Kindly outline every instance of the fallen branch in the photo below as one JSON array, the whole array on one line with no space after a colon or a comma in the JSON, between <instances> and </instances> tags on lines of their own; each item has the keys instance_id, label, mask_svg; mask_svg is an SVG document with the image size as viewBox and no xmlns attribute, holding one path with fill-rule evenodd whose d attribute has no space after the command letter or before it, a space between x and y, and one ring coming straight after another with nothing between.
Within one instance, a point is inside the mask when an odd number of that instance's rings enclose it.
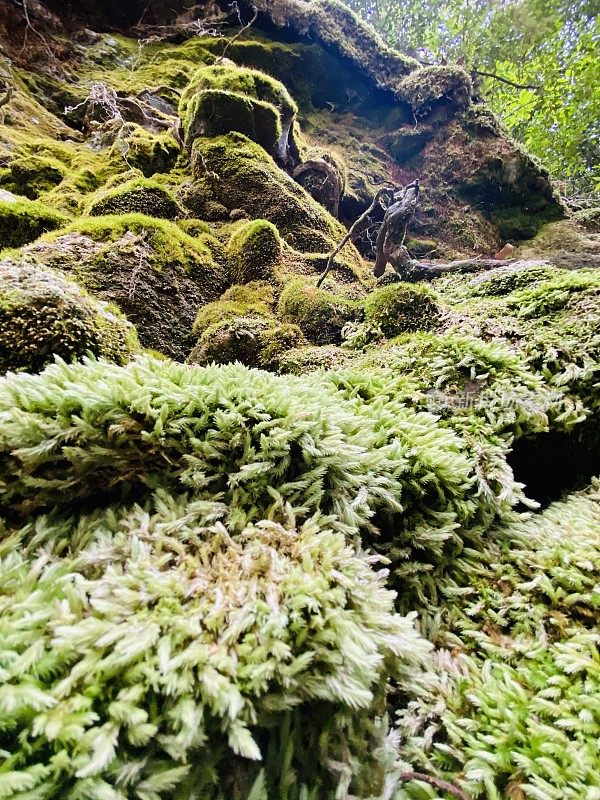
<instances>
[{"instance_id":1,"label":"fallen branch","mask_svg":"<svg viewBox=\"0 0 600 800\"><path fill-rule=\"evenodd\" d=\"M448 262L422 262L410 258L403 262L394 265L394 269L401 279L408 282L414 282L422 280L432 280L445 274L455 272L475 272L483 270L509 266L517 262L513 260L487 259L479 258L465 259Z\"/></svg>"},{"instance_id":2,"label":"fallen branch","mask_svg":"<svg viewBox=\"0 0 600 800\"><path fill-rule=\"evenodd\" d=\"M331 270L333 266L334 259L348 242L352 240L354 236L356 236L361 225L370 215L384 196L389 195L394 193L394 188L388 186L378 190L369 207L353 224L347 233L333 251L329 254L325 270L318 279L316 286L319 288Z\"/></svg>"},{"instance_id":3,"label":"fallen branch","mask_svg":"<svg viewBox=\"0 0 600 800\"><path fill-rule=\"evenodd\" d=\"M441 790L445 791L462 800L469 800L469 797L458 787L446 781L418 772L407 772L399 775L399 782L407 782L415 780L425 782Z\"/></svg>"}]
</instances>

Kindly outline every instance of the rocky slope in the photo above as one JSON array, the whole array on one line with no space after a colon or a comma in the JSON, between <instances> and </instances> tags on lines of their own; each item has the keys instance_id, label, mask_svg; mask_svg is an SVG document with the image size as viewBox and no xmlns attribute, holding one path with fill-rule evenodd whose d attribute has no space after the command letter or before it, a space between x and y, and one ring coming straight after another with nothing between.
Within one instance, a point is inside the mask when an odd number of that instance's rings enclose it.
<instances>
[{"instance_id":1,"label":"rocky slope","mask_svg":"<svg viewBox=\"0 0 600 800\"><path fill-rule=\"evenodd\" d=\"M510 140L479 99L468 75L458 67L424 67L387 47L334 0L262 0L229 4L78 2L1 3L0 186L0 540L0 797L15 800L298 800L444 798L590 800L600 794L597 745L600 728L599 636L600 476L600 245L593 211L574 219L558 199L546 171ZM426 283L401 281L391 269L377 282L371 274L375 238L385 210L379 206L355 242L343 247L321 287L316 286L331 252L383 185L403 186L418 177L422 194L405 243L414 259L471 259L470 271L444 274ZM509 240L513 257L477 268Z\"/></svg>"}]
</instances>

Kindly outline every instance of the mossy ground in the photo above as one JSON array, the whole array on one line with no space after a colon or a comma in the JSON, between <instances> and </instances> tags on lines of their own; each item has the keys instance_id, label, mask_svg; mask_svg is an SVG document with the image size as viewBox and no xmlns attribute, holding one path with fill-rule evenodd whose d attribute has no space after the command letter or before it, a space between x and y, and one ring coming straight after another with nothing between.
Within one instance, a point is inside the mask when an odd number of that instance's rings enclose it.
<instances>
[{"instance_id":1,"label":"mossy ground","mask_svg":"<svg viewBox=\"0 0 600 800\"><path fill-rule=\"evenodd\" d=\"M409 766L460 784L477 800L579 800L597 788L598 485L540 512L513 470L516 448L558 435L576 451L582 435L600 442L600 279L593 269L564 270L535 263L438 279L430 286L395 284L376 288L367 263L374 231L342 250L321 290L315 282L347 228L291 178L294 165L322 154L340 178L342 222L356 220L382 182L423 179L422 203L411 227L413 253L491 252L506 238L528 237L563 213L544 174L470 98L470 80L459 68L426 68L389 50L338 1L257 0L258 24L225 49L222 37L197 35L180 44L110 34L92 38L70 81L53 71L16 75L15 91L0 127L2 247L0 266L0 367L21 372L0 380L0 674L0 798L114 800L126 794L147 800L331 800L342 797L424 800L436 794L417 781L398 781ZM519 255L578 251L596 258L596 235L568 220L543 228ZM592 459L575 459L570 486L589 483ZM142 346L155 355L134 358Z\"/></svg>"}]
</instances>

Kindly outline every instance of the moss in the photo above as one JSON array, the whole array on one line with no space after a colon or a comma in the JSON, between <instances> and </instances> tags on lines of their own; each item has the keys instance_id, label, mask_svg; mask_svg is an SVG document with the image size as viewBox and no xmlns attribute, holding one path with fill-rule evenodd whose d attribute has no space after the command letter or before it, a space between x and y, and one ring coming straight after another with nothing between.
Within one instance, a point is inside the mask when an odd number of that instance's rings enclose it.
<instances>
[{"instance_id":1,"label":"moss","mask_svg":"<svg viewBox=\"0 0 600 800\"><path fill-rule=\"evenodd\" d=\"M85 210L87 214L93 216L138 213L154 217L173 220L180 216L184 213L171 193L161 184L154 180L142 177L133 179L113 188L101 190L89 201Z\"/></svg>"},{"instance_id":2,"label":"moss","mask_svg":"<svg viewBox=\"0 0 600 800\"><path fill-rule=\"evenodd\" d=\"M339 347L332 345L324 345L322 346L304 346L290 349L279 356L277 368L280 373L296 375L301 375L320 370L336 370L346 368L353 361L353 354Z\"/></svg>"},{"instance_id":3,"label":"moss","mask_svg":"<svg viewBox=\"0 0 600 800\"><path fill-rule=\"evenodd\" d=\"M439 297L429 287L410 284L396 283L377 289L368 295L363 304L366 324L380 329L387 338L392 338L402 333L424 330L430 330L439 324L440 314Z\"/></svg>"},{"instance_id":4,"label":"moss","mask_svg":"<svg viewBox=\"0 0 600 800\"><path fill-rule=\"evenodd\" d=\"M289 244L303 252L328 252L345 233L345 229L284 172L279 169L271 157L259 146L241 134L233 133L210 139L199 139L194 143L192 162L196 183L182 201L198 216L205 218L204 210L211 198L231 209L243 209L253 218L261 217L273 223ZM360 274L362 261L353 245L348 245L339 258L353 274Z\"/></svg>"},{"instance_id":5,"label":"moss","mask_svg":"<svg viewBox=\"0 0 600 800\"><path fill-rule=\"evenodd\" d=\"M472 295L483 296L504 296L514 291L551 278L556 275L556 268L541 266L527 266L523 267L504 267L484 273L470 282Z\"/></svg>"},{"instance_id":6,"label":"moss","mask_svg":"<svg viewBox=\"0 0 600 800\"><path fill-rule=\"evenodd\" d=\"M515 206L507 208L502 208L495 211L488 216L497 227L499 236L502 241L530 239L535 236L543 222L540 218L533 215L520 206Z\"/></svg>"},{"instance_id":7,"label":"moss","mask_svg":"<svg viewBox=\"0 0 600 800\"><path fill-rule=\"evenodd\" d=\"M281 266L282 250L282 242L277 228L271 223L265 220L255 220L241 226L232 236L228 245L227 252L235 282L241 284L259 280L272 280L276 277L277 268Z\"/></svg>"},{"instance_id":8,"label":"moss","mask_svg":"<svg viewBox=\"0 0 600 800\"><path fill-rule=\"evenodd\" d=\"M472 82L468 74L461 67L441 66L431 66L419 69L412 72L400 81L397 88L397 96L403 101L408 103L416 116L424 116L431 111L436 104L442 103L451 104L454 112L468 107L473 90Z\"/></svg>"},{"instance_id":9,"label":"moss","mask_svg":"<svg viewBox=\"0 0 600 800\"><path fill-rule=\"evenodd\" d=\"M198 136L212 137L234 131L244 134L274 155L282 133L282 127L278 112L271 104L253 99L237 93L214 90L204 90L194 96L183 119L183 126L186 142L189 147Z\"/></svg>"},{"instance_id":10,"label":"moss","mask_svg":"<svg viewBox=\"0 0 600 800\"><path fill-rule=\"evenodd\" d=\"M160 351L169 356L183 360L195 342L192 328L198 309L206 303L217 299L229 284L224 268L214 260L210 246L204 240L190 237L174 223L137 214L79 219L65 229L47 235L28 248L28 257L34 257L38 262L65 270L74 275L79 282L99 297L114 301L137 327L142 345Z\"/></svg>"},{"instance_id":11,"label":"moss","mask_svg":"<svg viewBox=\"0 0 600 800\"><path fill-rule=\"evenodd\" d=\"M271 317L258 313L258 309L240 309L242 314L235 314L232 301L224 301L213 305L210 310L199 319L201 324L207 324L216 306L220 306L223 313L222 318L205 328L201 334L197 344L188 357L188 362L199 364L240 362L248 366L273 370L277 369L280 356L291 348L305 344L306 340L298 326L278 323Z\"/></svg>"},{"instance_id":12,"label":"moss","mask_svg":"<svg viewBox=\"0 0 600 800\"><path fill-rule=\"evenodd\" d=\"M279 303L279 314L284 321L297 324L309 341L322 345L340 342L342 329L346 323L360 316L360 310L357 303L319 289L304 279L298 278L288 283L282 292Z\"/></svg>"},{"instance_id":13,"label":"moss","mask_svg":"<svg viewBox=\"0 0 600 800\"><path fill-rule=\"evenodd\" d=\"M67 175L67 170L63 163L54 158L35 155L30 155L17 158L9 165L11 186L19 194L31 199L35 199L45 192L50 190L62 182Z\"/></svg>"},{"instance_id":14,"label":"moss","mask_svg":"<svg viewBox=\"0 0 600 800\"><path fill-rule=\"evenodd\" d=\"M587 230L593 233L600 233L600 207L593 207L591 208L582 209L574 212L573 217L575 221Z\"/></svg>"},{"instance_id":15,"label":"moss","mask_svg":"<svg viewBox=\"0 0 600 800\"><path fill-rule=\"evenodd\" d=\"M126 214L84 218L79 218L63 229L44 237L50 242L65 234L75 233L90 237L93 241L107 243L114 242L128 233L147 236L158 263L170 264L177 263L186 272L193 273L200 263L213 263L209 247L199 239L189 236L176 223L138 213Z\"/></svg>"},{"instance_id":16,"label":"moss","mask_svg":"<svg viewBox=\"0 0 600 800\"><path fill-rule=\"evenodd\" d=\"M12 200L0 200L0 249L17 247L37 239L41 234L58 228L65 225L68 221L68 217L39 201L34 201L22 198L16 198Z\"/></svg>"},{"instance_id":17,"label":"moss","mask_svg":"<svg viewBox=\"0 0 600 800\"><path fill-rule=\"evenodd\" d=\"M174 168L180 153L180 147L171 134L167 132L156 134L150 133L140 126L133 123L127 123L121 130L119 139L113 146L111 153L112 157L125 155L128 163L134 167L140 169L144 176L149 177L157 173L165 173Z\"/></svg>"},{"instance_id":18,"label":"moss","mask_svg":"<svg viewBox=\"0 0 600 800\"><path fill-rule=\"evenodd\" d=\"M191 219L178 219L177 222L178 226L188 235L194 237L199 237L205 234L212 234L212 228L206 221L198 219Z\"/></svg>"},{"instance_id":19,"label":"moss","mask_svg":"<svg viewBox=\"0 0 600 800\"><path fill-rule=\"evenodd\" d=\"M39 371L57 356L67 360L78 358L90 353L123 364L140 348L135 329L115 307L92 298L58 272L44 270L14 261L5 261L0 264L0 369L4 372L11 370Z\"/></svg>"}]
</instances>

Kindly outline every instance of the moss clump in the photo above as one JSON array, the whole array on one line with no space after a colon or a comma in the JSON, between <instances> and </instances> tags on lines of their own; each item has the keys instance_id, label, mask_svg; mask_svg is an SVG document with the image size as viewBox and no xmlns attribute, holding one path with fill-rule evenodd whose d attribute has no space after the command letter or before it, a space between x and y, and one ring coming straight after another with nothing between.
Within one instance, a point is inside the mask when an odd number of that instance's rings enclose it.
<instances>
[{"instance_id":1,"label":"moss clump","mask_svg":"<svg viewBox=\"0 0 600 800\"><path fill-rule=\"evenodd\" d=\"M224 322L228 322L236 317L255 318L272 321L273 290L269 285L252 284L248 286L234 286L227 290L219 300L206 304L199 310L194 323L193 330L195 334L201 335L209 328Z\"/></svg>"},{"instance_id":2,"label":"moss clump","mask_svg":"<svg viewBox=\"0 0 600 800\"><path fill-rule=\"evenodd\" d=\"M185 204L200 217L204 219L207 202L216 200L228 209L243 209L252 218L261 217L273 223L288 243L302 252L328 252L344 234L345 229L283 171L279 169L271 157L259 146L241 134L231 134L211 139L197 139L194 144L192 162L196 182L184 199ZM354 246L348 245L340 257L350 270L358 273L363 265Z\"/></svg>"},{"instance_id":3,"label":"moss clump","mask_svg":"<svg viewBox=\"0 0 600 800\"><path fill-rule=\"evenodd\" d=\"M573 217L576 221L576 222L587 230L594 233L600 233L600 207L595 207L591 208L583 209L574 212Z\"/></svg>"},{"instance_id":4,"label":"moss clump","mask_svg":"<svg viewBox=\"0 0 600 800\"><path fill-rule=\"evenodd\" d=\"M226 249L235 282L241 284L259 280L274 280L278 268L281 264L282 254L282 242L277 228L271 223L265 220L255 220L241 226L233 234Z\"/></svg>"},{"instance_id":5,"label":"moss clump","mask_svg":"<svg viewBox=\"0 0 600 800\"><path fill-rule=\"evenodd\" d=\"M60 184L67 175L67 169L63 163L55 158L33 154L17 158L9 164L9 189L30 199L35 199Z\"/></svg>"},{"instance_id":6,"label":"moss clump","mask_svg":"<svg viewBox=\"0 0 600 800\"><path fill-rule=\"evenodd\" d=\"M523 289L540 282L550 279L556 275L556 268L542 266L509 267L499 268L483 274L471 282L471 291L474 296L505 296L518 289Z\"/></svg>"},{"instance_id":7,"label":"moss clump","mask_svg":"<svg viewBox=\"0 0 600 800\"><path fill-rule=\"evenodd\" d=\"M281 122L277 111L271 104L253 99L237 93L214 90L205 90L196 94L190 102L183 124L186 141L189 147L198 136L212 137L234 131L244 134L270 152L275 153L277 144L282 134Z\"/></svg>"},{"instance_id":8,"label":"moss clump","mask_svg":"<svg viewBox=\"0 0 600 800\"><path fill-rule=\"evenodd\" d=\"M279 357L288 349L307 343L300 329L294 325L276 323L273 319L256 313L252 315L233 315L227 302L215 304L221 306L224 312L224 319L211 325L204 330L188 359L189 362L204 365L212 363L223 364L237 362L253 367L273 370L277 368ZM207 321L206 316L200 322Z\"/></svg>"},{"instance_id":9,"label":"moss clump","mask_svg":"<svg viewBox=\"0 0 600 800\"><path fill-rule=\"evenodd\" d=\"M451 104L454 111L468 108L473 90L472 81L467 73L461 67L437 66L430 66L412 72L401 80L397 89L397 95L400 99L409 104L416 116L423 116L430 112L435 105L441 103Z\"/></svg>"},{"instance_id":10,"label":"moss clump","mask_svg":"<svg viewBox=\"0 0 600 800\"><path fill-rule=\"evenodd\" d=\"M589 489L550 506L545 512L491 531L485 540L485 547L462 555L448 579L439 583L440 608L430 608L424 617L434 617L435 638L440 650L421 698L399 714L398 734L404 742L403 756L421 768L456 781L456 775L469 798L487 798L504 796L575 800L588 796L597 784L597 717L589 712L600 694L600 681L597 667L598 611L598 564L600 560L600 485L596 479Z\"/></svg>"},{"instance_id":11,"label":"moss clump","mask_svg":"<svg viewBox=\"0 0 600 800\"><path fill-rule=\"evenodd\" d=\"M290 349L279 356L278 363L278 371L284 374L300 375L321 370L332 370L345 369L353 360L355 355L344 349L333 345L325 345L323 346L306 346Z\"/></svg>"},{"instance_id":12,"label":"moss clump","mask_svg":"<svg viewBox=\"0 0 600 800\"><path fill-rule=\"evenodd\" d=\"M198 219L191 219L178 219L177 224L185 233L194 238L201 237L207 234L212 236L212 229L208 222Z\"/></svg>"},{"instance_id":13,"label":"moss clump","mask_svg":"<svg viewBox=\"0 0 600 800\"><path fill-rule=\"evenodd\" d=\"M359 304L319 289L304 279L299 278L292 280L284 289L279 300L279 313L285 321L297 324L309 341L322 345L340 342L342 329L346 323L357 318L360 314Z\"/></svg>"},{"instance_id":14,"label":"moss clump","mask_svg":"<svg viewBox=\"0 0 600 800\"><path fill-rule=\"evenodd\" d=\"M39 269L24 263L9 260L0 263L0 371L13 370L39 371L57 356L69 361L90 353L120 363L125 363L139 348L135 329L115 307L91 298L76 285L57 272Z\"/></svg>"},{"instance_id":15,"label":"moss clump","mask_svg":"<svg viewBox=\"0 0 600 800\"><path fill-rule=\"evenodd\" d=\"M41 202L16 197L10 200L0 200L0 249L19 247L38 238L41 234L58 228L65 225L68 221L68 217Z\"/></svg>"},{"instance_id":16,"label":"moss clump","mask_svg":"<svg viewBox=\"0 0 600 800\"><path fill-rule=\"evenodd\" d=\"M140 213L148 216L173 220L180 216L184 213L171 193L160 183L151 179L141 177L133 179L107 190L100 190L89 202L86 209L86 213L92 216Z\"/></svg>"},{"instance_id":17,"label":"moss clump","mask_svg":"<svg viewBox=\"0 0 600 800\"><path fill-rule=\"evenodd\" d=\"M421 330L426 331L436 327L439 323L441 313L438 295L428 287L411 284L396 283L377 289L369 294L363 303L366 324L375 328L380 329L387 338L392 338L401 334Z\"/></svg>"},{"instance_id":18,"label":"moss clump","mask_svg":"<svg viewBox=\"0 0 600 800\"><path fill-rule=\"evenodd\" d=\"M166 132L158 134L154 134L133 123L126 123L121 129L118 139L112 147L111 152L111 157L125 157L128 163L142 172L145 177L150 177L157 173L166 173L175 167L181 148L170 133Z\"/></svg>"},{"instance_id":19,"label":"moss clump","mask_svg":"<svg viewBox=\"0 0 600 800\"><path fill-rule=\"evenodd\" d=\"M292 122L297 112L297 107L283 84L258 70L226 65L226 66L202 66L194 75L180 102L180 114L187 143L191 145L197 136L216 136L234 131L244 134L262 146L271 154L286 158L292 131Z\"/></svg>"}]
</instances>

